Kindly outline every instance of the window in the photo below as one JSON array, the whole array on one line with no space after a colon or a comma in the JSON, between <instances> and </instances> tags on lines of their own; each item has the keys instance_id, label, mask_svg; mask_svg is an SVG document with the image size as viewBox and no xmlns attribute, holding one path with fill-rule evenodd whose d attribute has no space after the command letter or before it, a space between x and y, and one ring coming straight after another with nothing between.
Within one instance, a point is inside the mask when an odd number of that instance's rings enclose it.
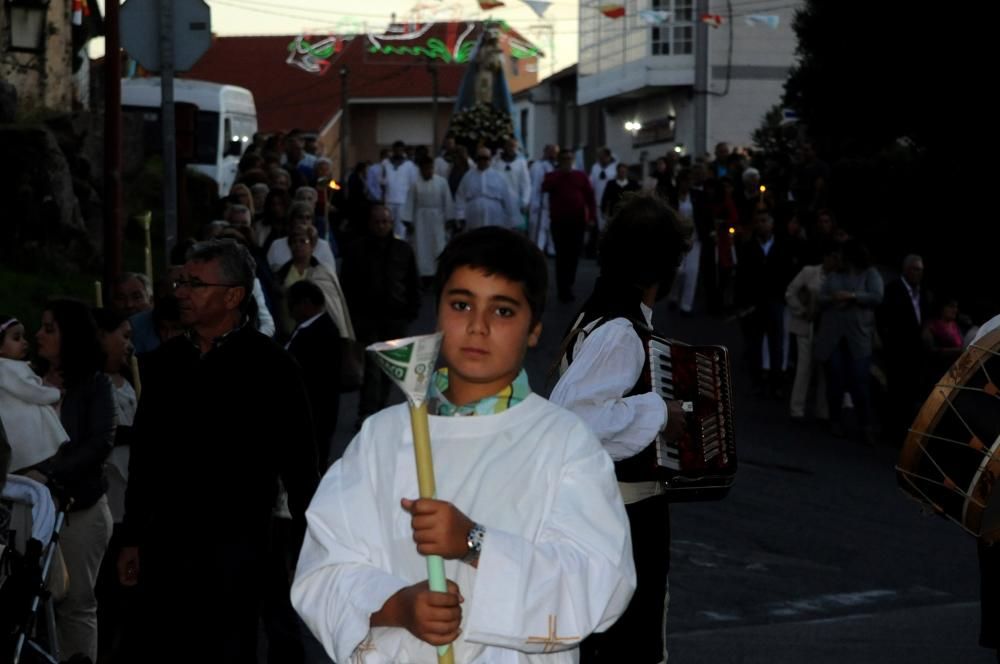
<instances>
[{"instance_id":1,"label":"window","mask_svg":"<svg viewBox=\"0 0 1000 664\"><path fill-rule=\"evenodd\" d=\"M671 21L662 26L655 26L651 28L652 55L689 55L693 53L694 17L693 0L653 0L652 5L654 9L660 9L671 12Z\"/></svg>"}]
</instances>

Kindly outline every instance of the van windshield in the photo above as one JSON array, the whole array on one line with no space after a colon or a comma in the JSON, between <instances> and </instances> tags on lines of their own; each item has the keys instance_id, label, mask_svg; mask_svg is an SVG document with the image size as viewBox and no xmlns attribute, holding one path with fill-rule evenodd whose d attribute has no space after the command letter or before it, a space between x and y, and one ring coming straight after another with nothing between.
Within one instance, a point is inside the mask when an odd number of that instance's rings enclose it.
<instances>
[{"instance_id":1,"label":"van windshield","mask_svg":"<svg viewBox=\"0 0 1000 664\"><path fill-rule=\"evenodd\" d=\"M198 110L195 115L194 124L194 143L193 158L188 163L215 165L219 160L220 153L219 132L219 112ZM128 106L123 106L123 114L141 117L143 147L146 155L162 153L162 138L159 108ZM178 154L184 153L184 138L177 133ZM126 121L127 128L132 121Z\"/></svg>"}]
</instances>

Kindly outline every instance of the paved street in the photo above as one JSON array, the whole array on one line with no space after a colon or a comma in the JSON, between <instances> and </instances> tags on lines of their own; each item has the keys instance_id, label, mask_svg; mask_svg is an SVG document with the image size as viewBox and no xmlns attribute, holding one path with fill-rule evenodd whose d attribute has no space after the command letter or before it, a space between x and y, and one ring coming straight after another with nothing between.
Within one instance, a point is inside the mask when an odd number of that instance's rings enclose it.
<instances>
[{"instance_id":1,"label":"paved street","mask_svg":"<svg viewBox=\"0 0 1000 664\"><path fill-rule=\"evenodd\" d=\"M897 454L887 447L867 448L855 442L836 439L819 429L790 424L784 403L749 396L742 372L735 371L740 467L736 486L724 501L674 505L669 625L670 662L688 664L817 664L834 663L985 664L996 661L992 654L978 647L978 574L974 540L942 519L926 516L896 488L893 466ZM582 261L575 305L563 305L551 297L540 347L528 356L529 375L536 391L547 394L544 377L572 315L597 275L594 261ZM681 318L660 304L655 318L658 328L684 341L726 344L739 359L739 325L705 317ZM355 395L343 399L338 450L349 442L349 424L354 421ZM415 333L432 329L433 302L428 294Z\"/></svg>"}]
</instances>

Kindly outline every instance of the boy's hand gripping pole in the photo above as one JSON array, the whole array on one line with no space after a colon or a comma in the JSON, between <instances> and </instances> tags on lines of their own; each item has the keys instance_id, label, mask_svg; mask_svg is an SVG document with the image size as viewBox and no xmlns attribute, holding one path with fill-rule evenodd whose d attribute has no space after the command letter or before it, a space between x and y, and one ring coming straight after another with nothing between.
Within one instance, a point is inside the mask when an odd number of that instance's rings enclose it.
<instances>
[{"instance_id":1,"label":"boy's hand gripping pole","mask_svg":"<svg viewBox=\"0 0 1000 664\"><path fill-rule=\"evenodd\" d=\"M429 432L427 397L431 378L440 348L442 334L436 334L412 337L373 344L368 348L380 368L401 388L407 399L409 405L420 498L436 498L436 490ZM429 586L434 592L448 592L443 559L437 555L426 556ZM451 645L438 646L438 664L454 664L454 650Z\"/></svg>"}]
</instances>

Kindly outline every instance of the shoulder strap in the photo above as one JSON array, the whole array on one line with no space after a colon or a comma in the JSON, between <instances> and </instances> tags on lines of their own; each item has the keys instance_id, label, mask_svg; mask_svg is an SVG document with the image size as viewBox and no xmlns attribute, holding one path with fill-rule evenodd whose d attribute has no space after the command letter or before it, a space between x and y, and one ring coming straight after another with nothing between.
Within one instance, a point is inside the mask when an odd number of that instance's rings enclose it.
<instances>
[{"instance_id":1,"label":"shoulder strap","mask_svg":"<svg viewBox=\"0 0 1000 664\"><path fill-rule=\"evenodd\" d=\"M607 320L602 318L598 318L585 324L581 324L586 312L582 312L577 318L573 327L567 334L560 343L558 352L546 373L545 387L548 388L552 382L553 377L558 377L560 368L565 357L567 365L572 362L572 346L581 334L586 337Z\"/></svg>"}]
</instances>

